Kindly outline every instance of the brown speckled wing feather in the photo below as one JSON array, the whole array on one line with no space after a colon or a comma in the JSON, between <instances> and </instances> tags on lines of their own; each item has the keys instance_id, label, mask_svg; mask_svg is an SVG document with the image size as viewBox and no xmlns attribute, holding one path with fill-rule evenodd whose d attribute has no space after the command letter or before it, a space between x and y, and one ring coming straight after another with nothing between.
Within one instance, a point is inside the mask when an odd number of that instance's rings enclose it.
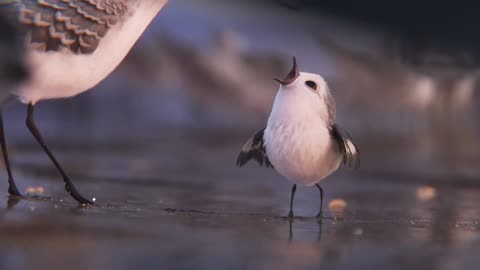
<instances>
[{"instance_id":1,"label":"brown speckled wing feather","mask_svg":"<svg viewBox=\"0 0 480 270\"><path fill-rule=\"evenodd\" d=\"M126 15L128 10L128 2L135 0L21 0L15 2L16 20L22 26L26 33L26 41L32 45L36 49L44 51L57 51L65 49L77 54L89 54L93 53L110 28L121 21Z\"/></svg>"},{"instance_id":2,"label":"brown speckled wing feather","mask_svg":"<svg viewBox=\"0 0 480 270\"><path fill-rule=\"evenodd\" d=\"M237 158L237 166L240 167L244 166L246 163L252 159L256 160L261 166L266 165L264 166L274 168L270 161L266 153L264 138L264 133L265 129L261 129L263 130L258 131L254 136L249 139L243 147Z\"/></svg>"}]
</instances>

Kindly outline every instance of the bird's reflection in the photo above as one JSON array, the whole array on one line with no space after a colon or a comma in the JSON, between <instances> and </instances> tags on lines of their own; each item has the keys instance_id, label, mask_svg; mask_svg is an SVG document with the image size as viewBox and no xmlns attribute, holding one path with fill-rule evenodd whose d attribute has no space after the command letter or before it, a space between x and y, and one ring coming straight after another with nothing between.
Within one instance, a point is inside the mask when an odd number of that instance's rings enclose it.
<instances>
[{"instance_id":1,"label":"bird's reflection","mask_svg":"<svg viewBox=\"0 0 480 270\"><path fill-rule=\"evenodd\" d=\"M6 205L7 210L12 210L18 205L20 201L35 202L49 202L54 206L62 205L64 204L63 200L55 200L54 198L47 196L34 195L30 195L26 194L28 195L23 195L22 197L16 196L7 196ZM81 211L85 209L89 209L93 208L100 207L100 205L92 206L86 205L76 204L72 207L71 208L71 212L76 213L74 212L81 213Z\"/></svg>"},{"instance_id":2,"label":"bird's reflection","mask_svg":"<svg viewBox=\"0 0 480 270\"><path fill-rule=\"evenodd\" d=\"M294 219L292 218L288 218L289 228L289 233L288 242L289 244L292 243L293 239L293 225ZM323 223L321 218L315 218L315 220L318 225L318 231L317 242L320 242L322 237L322 227Z\"/></svg>"},{"instance_id":3,"label":"bird's reflection","mask_svg":"<svg viewBox=\"0 0 480 270\"><path fill-rule=\"evenodd\" d=\"M318 234L317 241L320 242L322 238L322 230L323 222L321 218L317 218L316 221L318 225Z\"/></svg>"},{"instance_id":4,"label":"bird's reflection","mask_svg":"<svg viewBox=\"0 0 480 270\"><path fill-rule=\"evenodd\" d=\"M292 223L293 225L293 218L289 218L288 220L289 224L289 241L288 239L289 244L292 242L293 238Z\"/></svg>"},{"instance_id":5,"label":"bird's reflection","mask_svg":"<svg viewBox=\"0 0 480 270\"><path fill-rule=\"evenodd\" d=\"M10 210L12 209L20 202L21 198L17 196L8 196L7 199L7 209Z\"/></svg>"}]
</instances>

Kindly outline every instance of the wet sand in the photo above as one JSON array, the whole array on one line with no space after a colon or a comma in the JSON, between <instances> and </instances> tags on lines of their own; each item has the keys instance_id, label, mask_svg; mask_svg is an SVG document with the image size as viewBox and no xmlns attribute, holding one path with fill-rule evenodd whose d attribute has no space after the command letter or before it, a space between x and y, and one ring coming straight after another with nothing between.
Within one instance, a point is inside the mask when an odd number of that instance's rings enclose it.
<instances>
[{"instance_id":1,"label":"wet sand","mask_svg":"<svg viewBox=\"0 0 480 270\"><path fill-rule=\"evenodd\" d=\"M291 224L287 218L290 185L273 171L252 164L243 169L235 169L234 162L238 147L237 141L210 144L177 137L130 147L126 144L122 147L105 145L88 147L73 144L66 148L52 145L80 191L89 198L95 197L98 205L90 207L78 207L64 191L61 179L47 159L36 145L19 145L14 154L15 177L20 189L24 191L29 187L44 187L41 197L19 200L6 197L6 180L0 183L4 195L0 219L0 268L5 269L273 269L476 269L480 261L476 255L480 250L479 232L480 228L480 188L473 185L456 185L454 181L433 185L424 180L407 179L389 174L375 175L367 172L342 170L321 183L326 193L323 219L313 219L318 210L318 191L313 188L298 188L294 210L297 216ZM347 202L344 209L328 208L328 202L338 198Z\"/></svg>"}]
</instances>

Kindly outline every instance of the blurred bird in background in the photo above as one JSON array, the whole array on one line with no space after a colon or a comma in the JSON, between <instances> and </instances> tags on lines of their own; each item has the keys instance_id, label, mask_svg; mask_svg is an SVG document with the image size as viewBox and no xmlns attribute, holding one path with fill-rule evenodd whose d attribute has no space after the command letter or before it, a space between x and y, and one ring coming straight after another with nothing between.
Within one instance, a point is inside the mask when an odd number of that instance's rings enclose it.
<instances>
[{"instance_id":1,"label":"blurred bird in background","mask_svg":"<svg viewBox=\"0 0 480 270\"><path fill-rule=\"evenodd\" d=\"M167 0L105 0L94 1L68 0L63 1L51 0L38 1L32 0L21 0L19 1L2 1L0 7L14 26L18 28L17 35L25 44L28 67L31 76L17 87L8 92L28 106L27 121L27 127L49 157L63 178L67 192L80 204L93 204L91 200L84 198L76 189L72 182L48 147L35 123L34 116L34 106L40 100L71 97L88 90L95 86L114 70L123 59L156 15L166 5ZM21 196L14 182L11 172L6 151L3 131L0 135L9 178L9 195Z\"/></svg>"}]
</instances>

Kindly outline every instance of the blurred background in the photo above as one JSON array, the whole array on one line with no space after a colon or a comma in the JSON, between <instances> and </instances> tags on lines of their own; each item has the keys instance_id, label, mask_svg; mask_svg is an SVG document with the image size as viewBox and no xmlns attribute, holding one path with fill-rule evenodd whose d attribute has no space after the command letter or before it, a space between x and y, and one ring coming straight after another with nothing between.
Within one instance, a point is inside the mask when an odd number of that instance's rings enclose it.
<instances>
[{"instance_id":1,"label":"blurred background","mask_svg":"<svg viewBox=\"0 0 480 270\"><path fill-rule=\"evenodd\" d=\"M322 74L329 84L337 104L338 122L350 132L362 151L362 173L380 173L413 174L438 181L475 181L480 173L477 163L480 156L478 109L479 95L477 88L477 35L471 35L473 15L466 6L459 5L454 7L438 5L432 10L429 1L412 9L409 5L370 3L345 5L334 1L208 1L193 1L183 0L168 4L118 69L95 89L74 99L42 102L39 106L39 118L45 131L57 142L64 140L86 143L132 140L136 143L173 138L172 131L194 138L200 137L215 143L221 138L241 146L246 138L265 125L278 86L271 78L282 77L289 70L292 56L297 56L301 70ZM18 133L17 141L23 141L24 125L14 124L25 116L14 109L6 111L17 116L6 117L9 132Z\"/></svg>"},{"instance_id":2,"label":"blurred background","mask_svg":"<svg viewBox=\"0 0 480 270\"><path fill-rule=\"evenodd\" d=\"M77 262L78 267L126 268L138 264L148 268L159 262L178 266L215 269L233 265L252 266L262 269L317 269L318 265L335 269L386 269L405 269L407 265L424 269L477 269L479 262L475 255L480 249L479 229L480 179L479 65L480 43L475 5L456 3L452 6L427 1L420 3L361 2L298 0L243 1L171 0L119 67L95 89L70 99L39 102L36 119L47 140L83 193L95 196L107 206L91 210L63 204L63 200L44 205L23 201L17 207L27 213L4 214L5 244L0 247L12 253L0 259L5 266L55 265L72 267L70 263L45 263L43 259L51 254L41 248L53 236L68 248L59 253ZM272 171L252 165L240 170L235 167L236 155L248 137L265 126L278 85L272 78L283 77L289 70L294 55L302 71L321 74L329 84L337 105L337 122L349 131L361 152L361 168L357 171L342 170L323 182L329 207L322 228L308 218L316 213L318 193L304 189L297 197L296 212L300 217L291 229L282 217L287 213L290 185ZM41 186L47 195L69 201L55 170L33 139L24 124L27 109L17 102L5 109L5 126L20 190ZM70 252L84 253L88 260L75 258ZM39 233L24 237L22 232L14 227ZM34 259L32 264L25 263L24 256ZM0 190L6 190L6 181L1 181ZM19 249L13 251L7 247L11 244ZM367 260L374 253L377 260Z\"/></svg>"}]
</instances>

